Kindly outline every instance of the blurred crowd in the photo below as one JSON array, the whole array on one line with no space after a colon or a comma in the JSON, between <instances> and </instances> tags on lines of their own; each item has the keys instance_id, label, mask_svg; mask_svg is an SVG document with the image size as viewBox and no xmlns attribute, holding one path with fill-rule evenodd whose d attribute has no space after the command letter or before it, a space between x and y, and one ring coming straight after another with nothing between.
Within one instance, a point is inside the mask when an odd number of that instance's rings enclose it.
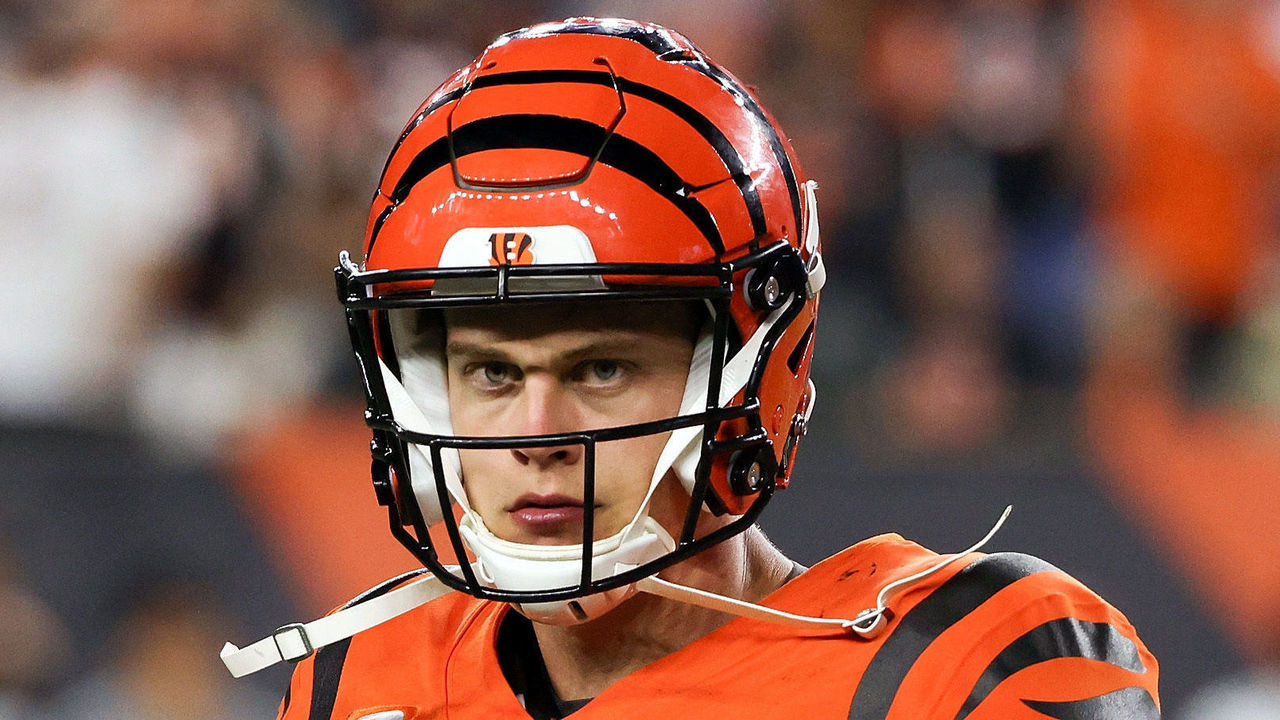
<instances>
[{"instance_id":1,"label":"blurred crowd","mask_svg":"<svg viewBox=\"0 0 1280 720\"><path fill-rule=\"evenodd\" d=\"M1280 589L1280 505L1280 306L1280 0L709 0L445 2L430 0L0 0L0 252L9 265L0 292L0 516L0 719L51 716L123 718L271 716L281 679L232 685L215 658L220 640L243 639L342 602L340 576L354 569L330 550L360 533L336 521L352 502L368 505L367 526L385 535L362 473L368 473L356 373L329 276L339 250L359 247L370 196L388 148L422 98L502 31L565 16L626 14L675 27L755 88L791 135L807 175L818 180L828 272L815 377L821 395L815 454L838 444L869 468L972 468L1013 455L1038 468L1077 459L1161 557L1231 658L1197 675L1198 657L1158 658L1179 682L1165 692L1181 719L1217 718L1212 709L1280 693ZM1274 701L1229 717L1277 717ZM854 485L859 478L803 479L806 484ZM407 567L388 539L377 551ZM832 529L851 543L858 528Z\"/></svg>"}]
</instances>

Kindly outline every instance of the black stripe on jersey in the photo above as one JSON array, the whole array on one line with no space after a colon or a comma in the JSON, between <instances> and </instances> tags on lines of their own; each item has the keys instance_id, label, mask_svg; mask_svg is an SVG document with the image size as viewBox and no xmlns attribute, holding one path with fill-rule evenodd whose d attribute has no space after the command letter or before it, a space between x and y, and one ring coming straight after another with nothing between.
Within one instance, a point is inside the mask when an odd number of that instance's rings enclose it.
<instances>
[{"instance_id":1,"label":"black stripe on jersey","mask_svg":"<svg viewBox=\"0 0 1280 720\"><path fill-rule=\"evenodd\" d=\"M634 25L608 26L598 23L587 23L575 22L548 29L544 25L537 34L592 34L619 37L640 43L656 55L676 57L681 62L714 80L733 95L751 113L766 132L775 158L787 182L795 219L794 232L799 241L803 240L801 236L803 215L797 178L789 158L775 129L763 109L747 91L731 76L721 68L699 57L687 54L687 48L677 44L668 32ZM519 37L528 37L536 34L517 32L512 34Z\"/></svg>"},{"instance_id":2,"label":"black stripe on jersey","mask_svg":"<svg viewBox=\"0 0 1280 720\"><path fill-rule=\"evenodd\" d=\"M762 238L767 228L762 205L752 177L745 166L741 156L725 134L705 116L680 99L654 87L620 77L616 78L608 72L581 70L531 70L487 75L476 79L471 87L477 88L522 84L566 83L594 84L611 87L615 81L622 92L653 102L679 117L697 132L716 152L740 191L747 208L755 238Z\"/></svg>"},{"instance_id":3,"label":"black stripe on jersey","mask_svg":"<svg viewBox=\"0 0 1280 720\"><path fill-rule=\"evenodd\" d=\"M1024 704L1039 713L1057 720L1159 720L1160 712L1153 698L1145 688L1135 687L1129 687L1094 697L1073 701L1059 702L1023 700Z\"/></svg>"},{"instance_id":4,"label":"black stripe on jersey","mask_svg":"<svg viewBox=\"0 0 1280 720\"><path fill-rule=\"evenodd\" d=\"M1146 672L1136 644L1110 624L1089 622L1068 618L1061 618L1041 625L1027 632L1008 646L988 665L970 693L955 720L962 720L971 712L1002 682L1013 674L1033 665L1058 657L1076 657L1105 662L1136 673Z\"/></svg>"},{"instance_id":5,"label":"black stripe on jersey","mask_svg":"<svg viewBox=\"0 0 1280 720\"><path fill-rule=\"evenodd\" d=\"M336 697L346 656L351 642L349 637L321 648L316 654L313 664L313 681L309 720L330 720L336 704Z\"/></svg>"},{"instance_id":6,"label":"black stripe on jersey","mask_svg":"<svg viewBox=\"0 0 1280 720\"><path fill-rule=\"evenodd\" d=\"M941 633L966 616L1000 590L1018 580L1034 573L1057 569L1036 557L1015 553L999 553L986 556L970 564L937 588L902 617L899 623L872 659L857 687L849 712L849 720L879 720L886 717L902 681L918 658Z\"/></svg>"},{"instance_id":7,"label":"black stripe on jersey","mask_svg":"<svg viewBox=\"0 0 1280 720\"><path fill-rule=\"evenodd\" d=\"M599 153L597 161L634 177L680 209L700 231L717 254L724 253L723 242L713 217L696 198L688 194L691 189L677 173L653 152L631 139L615 134L607 136L607 128L583 120L552 115L510 114L479 119L453 129L453 150L458 157L486 150L517 148L540 148L570 152L590 158ZM397 182L390 197L393 207L403 201L415 184L432 172L450 163L448 137L441 137L420 151ZM371 237L370 250L381 226L380 222Z\"/></svg>"},{"instance_id":8,"label":"black stripe on jersey","mask_svg":"<svg viewBox=\"0 0 1280 720\"><path fill-rule=\"evenodd\" d=\"M287 713L290 705L292 682L286 686L285 693L282 700L278 717L283 718Z\"/></svg>"}]
</instances>

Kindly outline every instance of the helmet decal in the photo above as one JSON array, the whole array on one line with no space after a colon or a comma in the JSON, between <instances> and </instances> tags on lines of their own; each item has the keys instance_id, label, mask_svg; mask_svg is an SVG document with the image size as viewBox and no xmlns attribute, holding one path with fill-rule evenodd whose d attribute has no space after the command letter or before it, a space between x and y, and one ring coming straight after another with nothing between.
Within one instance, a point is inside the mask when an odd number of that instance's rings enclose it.
<instances>
[{"instance_id":1,"label":"helmet decal","mask_svg":"<svg viewBox=\"0 0 1280 720\"><path fill-rule=\"evenodd\" d=\"M568 225L488 228L482 227L460 229L447 240L438 263L440 268L458 268L484 266L510 266L594 263L597 259L589 239L582 230Z\"/></svg>"},{"instance_id":2,"label":"helmet decal","mask_svg":"<svg viewBox=\"0 0 1280 720\"><path fill-rule=\"evenodd\" d=\"M532 249L533 239L529 234L520 232L510 232L506 233L493 233L488 237L491 248L490 264L495 266L500 265L528 265L535 264L535 258Z\"/></svg>"}]
</instances>

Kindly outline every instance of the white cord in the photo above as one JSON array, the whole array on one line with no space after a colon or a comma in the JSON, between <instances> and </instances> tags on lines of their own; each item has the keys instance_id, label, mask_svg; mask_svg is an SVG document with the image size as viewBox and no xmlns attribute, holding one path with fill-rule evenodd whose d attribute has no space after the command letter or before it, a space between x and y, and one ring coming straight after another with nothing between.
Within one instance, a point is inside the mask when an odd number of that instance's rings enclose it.
<instances>
[{"instance_id":1,"label":"white cord","mask_svg":"<svg viewBox=\"0 0 1280 720\"><path fill-rule=\"evenodd\" d=\"M887 623L886 613L888 602L891 596L939 571L980 548L990 541L999 530L1012 511L1012 505L1008 505L997 521L984 537L969 548L941 561L922 571L891 583L882 588L877 595L875 608L868 608L860 612L850 627L860 636L870 639L879 634Z\"/></svg>"},{"instance_id":2,"label":"white cord","mask_svg":"<svg viewBox=\"0 0 1280 720\"><path fill-rule=\"evenodd\" d=\"M756 619L792 627L848 629L863 639L871 639L879 635L887 625L888 603L893 596L981 548L993 538L1013 510L1011 505L1006 507L999 519L983 538L965 551L945 558L922 571L888 584L877 593L875 606L862 611L853 619L821 618L790 613L666 581L654 576L647 577L635 583L638 590L669 599L734 615Z\"/></svg>"}]
</instances>

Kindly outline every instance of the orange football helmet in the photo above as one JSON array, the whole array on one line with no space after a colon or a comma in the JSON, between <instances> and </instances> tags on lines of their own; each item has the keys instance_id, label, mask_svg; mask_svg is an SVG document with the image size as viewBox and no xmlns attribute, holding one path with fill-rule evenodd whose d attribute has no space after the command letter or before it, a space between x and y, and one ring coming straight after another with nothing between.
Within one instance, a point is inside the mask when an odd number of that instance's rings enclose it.
<instances>
[{"instance_id":1,"label":"orange football helmet","mask_svg":"<svg viewBox=\"0 0 1280 720\"><path fill-rule=\"evenodd\" d=\"M395 536L446 583L474 595L516 603L539 619L577 621L619 603L632 583L750 526L775 490L786 486L814 398L809 376L822 271L813 183L804 181L788 140L751 90L669 28L624 20L576 18L526 28L501 37L431 94L402 132L387 161L370 212L361 263L343 253L336 278L364 379L378 500L388 507ZM407 348L401 310L594 299L698 301L708 308L680 415L659 422L547 436L457 437L450 428L441 355ZM594 541L587 520L582 544L551 557L491 541L466 503L457 450L596 443L655 433L671 433L653 483L671 471L689 492L689 509L679 538L652 528L644 509L619 537ZM428 529L443 522L453 557L477 559L457 567L443 564ZM702 512L733 515L733 521L699 538L694 530ZM588 466L584 476L586 507L591 507L595 471ZM557 609L574 600L572 619Z\"/></svg>"}]
</instances>

